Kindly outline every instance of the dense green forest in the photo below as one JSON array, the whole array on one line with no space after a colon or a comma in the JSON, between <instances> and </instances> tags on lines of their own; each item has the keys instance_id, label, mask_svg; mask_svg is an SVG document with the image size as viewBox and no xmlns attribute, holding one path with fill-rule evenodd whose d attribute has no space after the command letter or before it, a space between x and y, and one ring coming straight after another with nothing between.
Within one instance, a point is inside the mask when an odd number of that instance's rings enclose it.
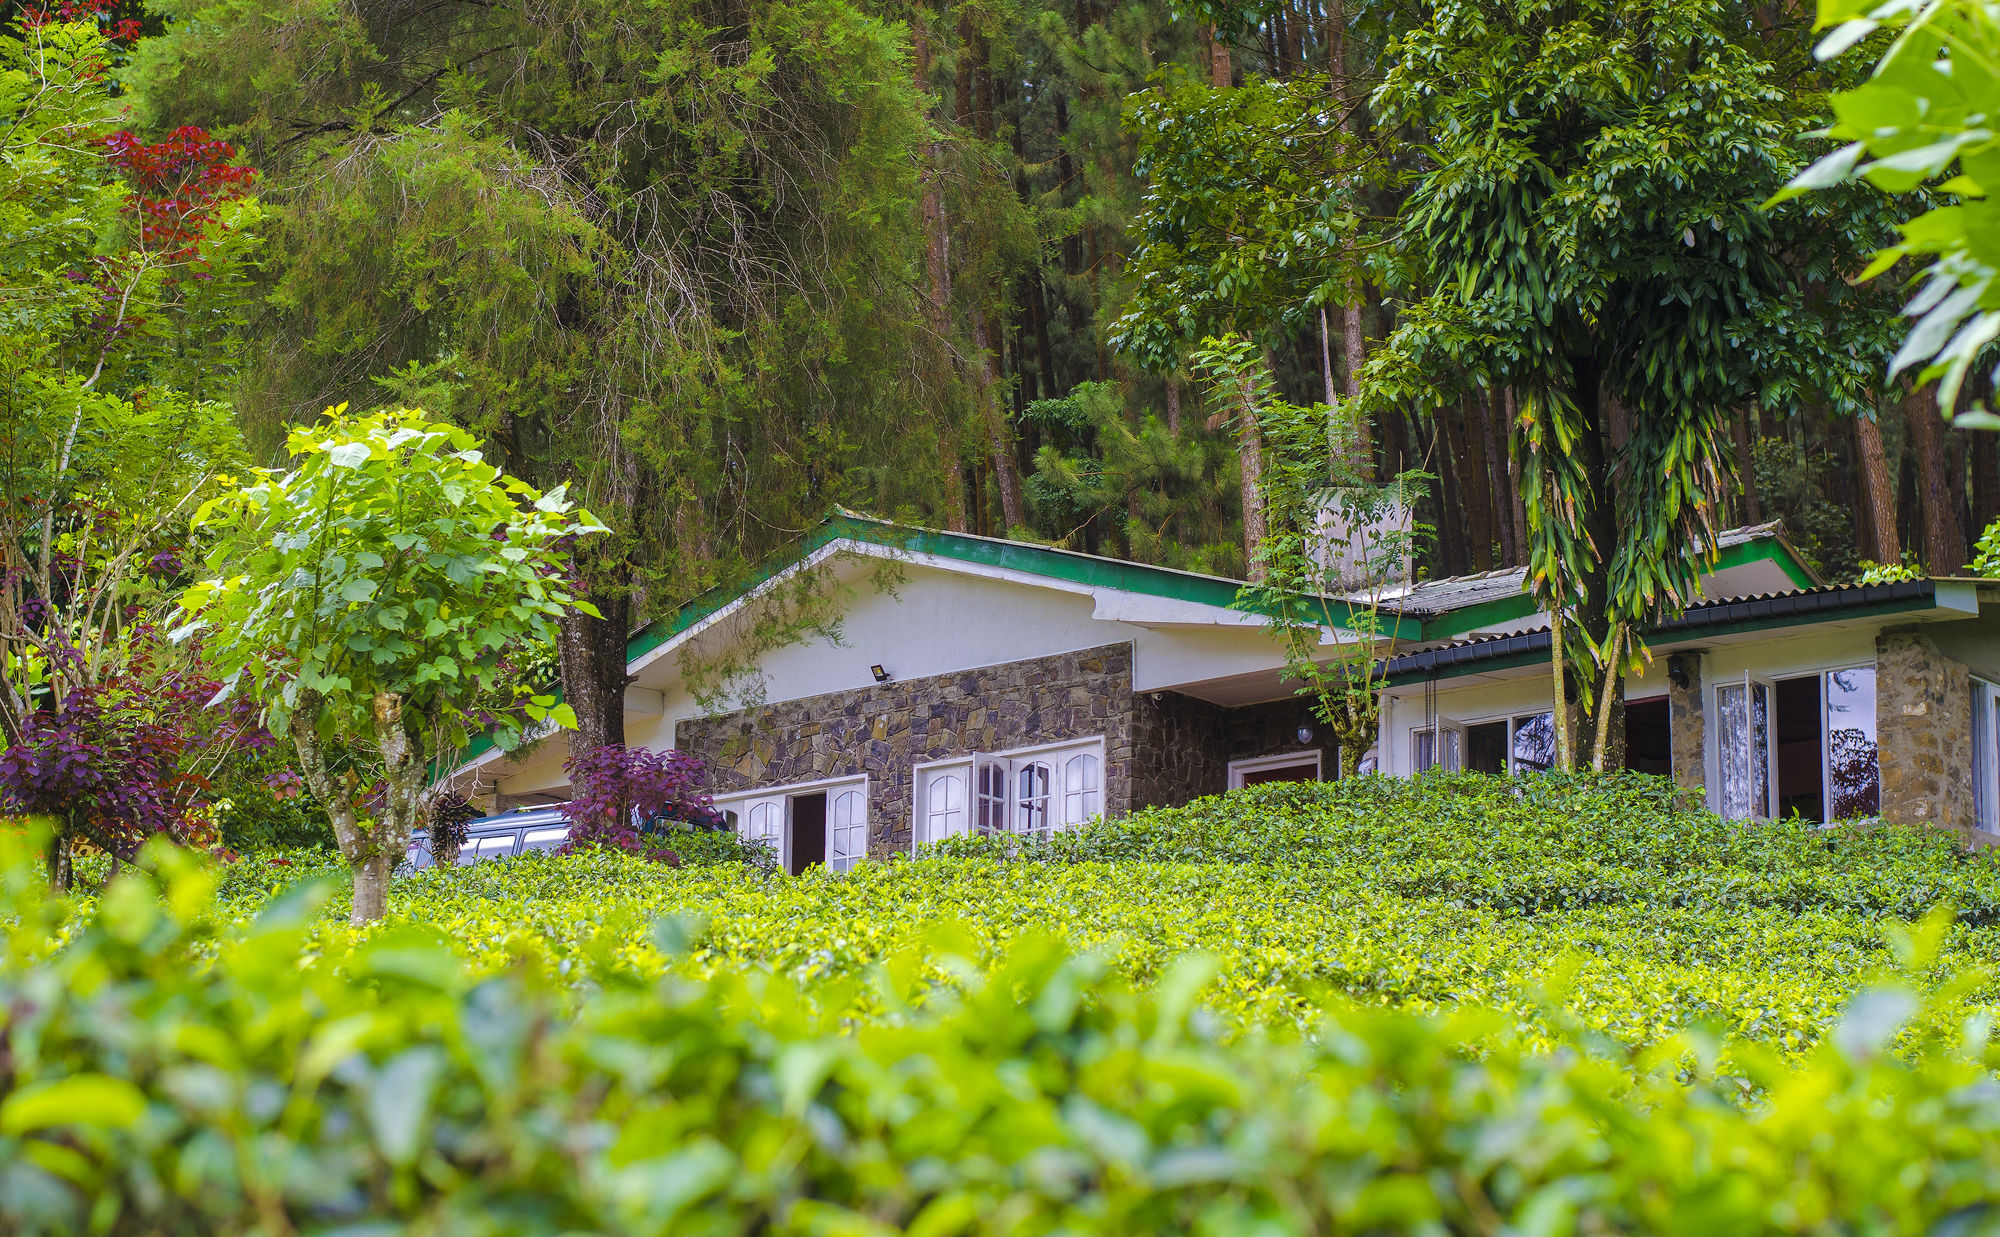
<instances>
[{"instance_id":1,"label":"dense green forest","mask_svg":"<svg viewBox=\"0 0 2000 1237\"><path fill-rule=\"evenodd\" d=\"M471 434L505 475L601 520L608 532L550 542L576 598L498 676L533 699L560 686L579 754L621 745L626 636L639 623L748 572L836 508L1245 578L1283 593L1318 587L1280 560L1337 493L1413 494L1418 572L1442 576L1525 564L1581 681L1638 656L1635 632L1685 605L1719 529L1778 518L1826 577L1965 570L2000 510L2000 456L1976 359L1993 339L1978 244L1954 254L1941 239L1974 208L1974 120L1936 143L1860 89L1890 38L1867 27L1821 45L1823 12L1739 0L1162 3L1133 0L647 0L623 5L70 0L14 7L6 50L10 293L22 310L8 333L4 625L32 662L95 690L106 667L140 666L190 580L184 562L232 552L204 513L244 467L283 461L288 432L335 409L418 408L434 422L376 423L377 436ZM10 743L43 690L30 674L0 694Z\"/></svg>"},{"instance_id":2,"label":"dense green forest","mask_svg":"<svg viewBox=\"0 0 2000 1237\"><path fill-rule=\"evenodd\" d=\"M1949 426L1928 391L1884 379L1901 327L1898 281L1854 279L1897 222L1895 200L1858 186L1764 210L1761 203L1824 150L1828 92L1866 71L1860 59L1816 63L1812 13L1790 2L1168 3L1131 0L657 0L610 6L160 0L115 70L141 137L200 125L255 170L261 240L224 387L257 453L330 404L404 402L447 416L497 445L514 475L571 490L617 531L588 549L588 595L605 617L565 623L561 673L586 733L618 723L589 704L623 673L618 641L631 624L745 568L838 503L917 521L1242 577L1263 524L1258 432L1191 360L1206 339L1237 333L1256 342L1283 397L1349 409L1343 451L1374 475L1429 474L1418 519L1436 528L1420 569L1442 575L1526 563L1542 456L1524 447L1555 380L1584 428L1575 467L1605 479L1580 526L1611 539L1619 484L1673 457L1707 528L1778 519L1831 578L1872 562L1957 570L2000 505L1995 436Z\"/></svg>"}]
</instances>

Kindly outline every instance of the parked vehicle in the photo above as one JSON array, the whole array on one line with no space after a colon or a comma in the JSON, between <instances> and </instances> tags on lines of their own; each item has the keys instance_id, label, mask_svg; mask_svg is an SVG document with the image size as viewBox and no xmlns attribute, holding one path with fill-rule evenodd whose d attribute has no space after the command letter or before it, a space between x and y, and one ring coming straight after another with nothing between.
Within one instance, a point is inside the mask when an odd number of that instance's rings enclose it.
<instances>
[{"instance_id":1,"label":"parked vehicle","mask_svg":"<svg viewBox=\"0 0 2000 1237\"><path fill-rule=\"evenodd\" d=\"M552 851L568 839L570 827L559 805L515 810L476 819L467 823L467 839L460 849L457 863L463 867L482 860L509 857L528 851ZM428 830L417 830L411 839L407 861L409 870L418 870L434 866Z\"/></svg>"}]
</instances>

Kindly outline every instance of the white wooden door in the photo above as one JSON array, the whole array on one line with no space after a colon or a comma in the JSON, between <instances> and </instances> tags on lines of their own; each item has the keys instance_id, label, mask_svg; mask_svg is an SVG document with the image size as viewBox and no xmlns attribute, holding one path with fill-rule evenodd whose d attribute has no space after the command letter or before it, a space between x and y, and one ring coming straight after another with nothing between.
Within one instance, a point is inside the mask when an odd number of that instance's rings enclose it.
<instances>
[{"instance_id":1,"label":"white wooden door","mask_svg":"<svg viewBox=\"0 0 2000 1237\"><path fill-rule=\"evenodd\" d=\"M1058 824L1063 827L1079 825L1099 815L1102 810L1102 773L1100 757L1094 752L1079 752L1060 759L1059 767L1061 802Z\"/></svg>"},{"instance_id":2,"label":"white wooden door","mask_svg":"<svg viewBox=\"0 0 2000 1237\"><path fill-rule=\"evenodd\" d=\"M864 790L858 789L836 789L829 792L827 827L828 846L826 863L830 870L840 873L849 870L865 855L867 844L867 804Z\"/></svg>"},{"instance_id":3,"label":"white wooden door","mask_svg":"<svg viewBox=\"0 0 2000 1237\"><path fill-rule=\"evenodd\" d=\"M761 843L771 849L779 866L783 869L789 865L789 831L786 827L788 801L783 795L747 801L741 809L741 832L745 840Z\"/></svg>"},{"instance_id":4,"label":"white wooden door","mask_svg":"<svg viewBox=\"0 0 2000 1237\"><path fill-rule=\"evenodd\" d=\"M917 832L918 844L931 843L966 833L971 825L968 799L970 770L964 764L925 770Z\"/></svg>"}]
</instances>

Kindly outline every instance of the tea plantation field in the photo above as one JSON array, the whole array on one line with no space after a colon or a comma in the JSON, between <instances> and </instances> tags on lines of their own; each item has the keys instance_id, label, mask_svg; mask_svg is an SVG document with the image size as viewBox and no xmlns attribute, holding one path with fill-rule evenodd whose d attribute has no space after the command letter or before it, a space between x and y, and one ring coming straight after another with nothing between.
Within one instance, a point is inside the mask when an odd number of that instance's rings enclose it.
<instances>
[{"instance_id":1,"label":"tea plantation field","mask_svg":"<svg viewBox=\"0 0 2000 1237\"><path fill-rule=\"evenodd\" d=\"M222 867L168 848L76 903L53 898L19 831L0 830L0 1232L27 1234L917 1234L1987 1234L2000 1230L2000 1046L1992 1041L1995 862L1920 832L1733 825L1688 810L1657 782L1541 780L1512 787L1472 778L1262 789L1066 835L1018 854L990 841L793 880L745 863L731 838L697 841L678 870L614 854L524 858L400 880L387 924L352 932L322 858L263 856Z\"/></svg>"},{"instance_id":2,"label":"tea plantation field","mask_svg":"<svg viewBox=\"0 0 2000 1237\"><path fill-rule=\"evenodd\" d=\"M770 972L826 992L841 1013L869 1017L883 1001L878 984L856 982L884 957L953 958L985 968L1023 936L1056 935L1071 949L1101 951L1115 969L1143 984L1190 952L1215 960L1202 1003L1234 1026L1277 1020L1308 1024L1329 998L1433 1012L1464 1005L1502 1009L1544 1035L1595 1034L1634 1048L1694 1027L1795 1052L1809 1045L1861 985L1898 967L1897 941L1932 908L1949 907L1955 918L1922 982L1939 983L2000 961L2000 869L1991 855L1962 853L1943 836L1915 831L1830 832L1802 824L1740 826L1685 807L1664 782L1633 778L1581 785L1541 777L1516 786L1472 776L1331 786L1270 786L1070 833L1021 855L995 842L960 841L946 854L869 863L849 874L790 877L731 861L732 847L707 847L709 861L672 869L611 854L520 859L420 874L398 882L385 929L430 933L486 972L526 963L583 986L609 977ZM242 864L224 880L225 894L244 916L301 870ZM314 934L316 965L335 966L354 942L335 902ZM1962 979L1938 1016L1957 1020L1997 994L1978 977ZM677 916L672 957L660 950L655 923Z\"/></svg>"}]
</instances>

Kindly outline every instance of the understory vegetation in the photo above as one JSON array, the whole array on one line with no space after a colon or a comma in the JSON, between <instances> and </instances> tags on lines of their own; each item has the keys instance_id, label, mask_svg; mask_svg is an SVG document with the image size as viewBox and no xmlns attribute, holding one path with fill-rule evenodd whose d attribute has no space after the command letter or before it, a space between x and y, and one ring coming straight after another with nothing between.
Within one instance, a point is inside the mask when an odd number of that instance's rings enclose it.
<instances>
[{"instance_id":1,"label":"understory vegetation","mask_svg":"<svg viewBox=\"0 0 2000 1237\"><path fill-rule=\"evenodd\" d=\"M1088 828L1022 851L980 839L839 874L776 874L728 834L689 835L678 868L607 849L428 870L394 881L383 921L348 925L335 854L302 850L218 867L160 847L80 902L49 898L26 838L5 835L7 1097L0 1104L0 1224L14 1232L330 1231L395 1217L413 1232L1723 1232L1914 1231L1950 1215L1959 1232L1983 1232L2000 1185L2000 1100L1989 1037L2000 867L1935 833L1730 824L1689 808L1662 780L1549 776L1512 783L1467 775L1259 788Z\"/></svg>"}]
</instances>

